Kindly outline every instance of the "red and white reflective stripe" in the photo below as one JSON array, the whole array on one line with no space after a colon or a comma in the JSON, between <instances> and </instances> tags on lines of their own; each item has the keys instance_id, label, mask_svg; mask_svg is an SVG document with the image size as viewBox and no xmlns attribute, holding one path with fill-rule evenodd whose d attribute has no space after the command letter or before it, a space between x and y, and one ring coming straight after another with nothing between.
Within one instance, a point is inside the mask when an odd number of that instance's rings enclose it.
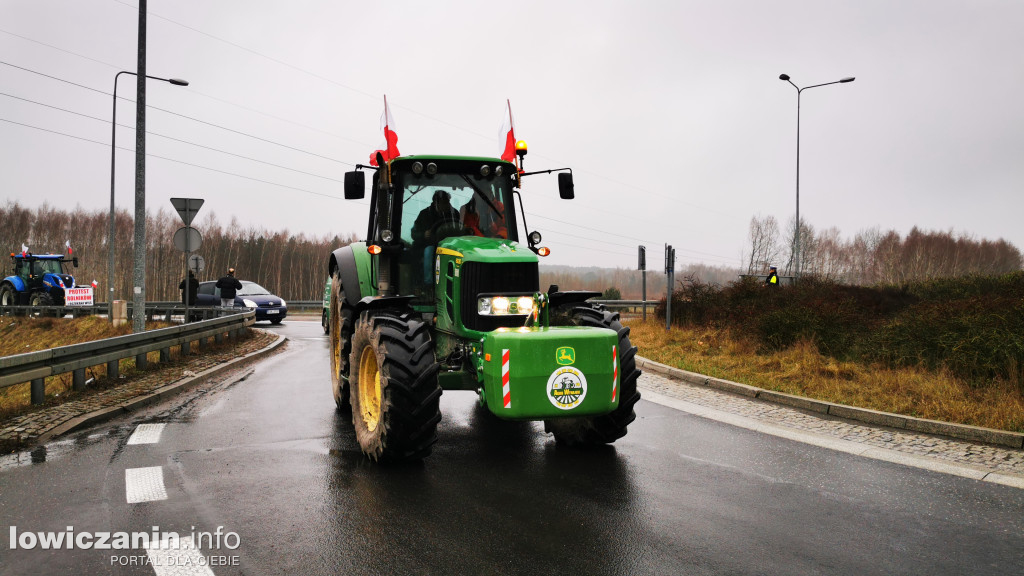
<instances>
[{"instance_id":1,"label":"red and white reflective stripe","mask_svg":"<svg viewBox=\"0 0 1024 576\"><path fill-rule=\"evenodd\" d=\"M617 348L614 344L612 349L613 355L613 378L612 399L613 403L615 401L617 392L618 375Z\"/></svg>"},{"instance_id":2,"label":"red and white reflective stripe","mask_svg":"<svg viewBox=\"0 0 1024 576\"><path fill-rule=\"evenodd\" d=\"M509 349L503 349L502 354L502 372L503 394L503 400L504 408L511 409L510 381L509 370Z\"/></svg>"}]
</instances>

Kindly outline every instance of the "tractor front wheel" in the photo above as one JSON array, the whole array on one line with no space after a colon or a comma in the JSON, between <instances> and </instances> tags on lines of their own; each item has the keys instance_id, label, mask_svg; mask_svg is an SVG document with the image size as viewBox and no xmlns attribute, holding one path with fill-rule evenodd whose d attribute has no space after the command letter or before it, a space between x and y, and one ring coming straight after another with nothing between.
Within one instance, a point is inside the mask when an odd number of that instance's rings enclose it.
<instances>
[{"instance_id":1,"label":"tractor front wheel","mask_svg":"<svg viewBox=\"0 0 1024 576\"><path fill-rule=\"evenodd\" d=\"M428 325L413 314L394 311L368 311L361 314L355 325L349 363L353 425L362 451L371 459L383 461L407 461L421 459L429 455L436 440L436 427L441 418L439 404L441 393L437 378L439 367L436 360Z\"/></svg>"},{"instance_id":2,"label":"tractor front wheel","mask_svg":"<svg viewBox=\"0 0 1024 576\"><path fill-rule=\"evenodd\" d=\"M54 305L54 301L51 295L47 293L43 292L36 292L31 296L30 303L31 306L50 306Z\"/></svg>"},{"instance_id":3,"label":"tractor front wheel","mask_svg":"<svg viewBox=\"0 0 1024 576\"><path fill-rule=\"evenodd\" d=\"M637 348L630 343L629 328L622 326L618 314L610 312L597 305L584 303L559 306L551 312L551 325L584 326L607 328L615 331L618 335L619 406L608 414L600 416L545 420L545 431L553 433L557 443L569 445L595 445L611 443L627 434L627 426L635 420L634 406L640 398L636 383L642 371L636 368L635 359Z\"/></svg>"}]
</instances>

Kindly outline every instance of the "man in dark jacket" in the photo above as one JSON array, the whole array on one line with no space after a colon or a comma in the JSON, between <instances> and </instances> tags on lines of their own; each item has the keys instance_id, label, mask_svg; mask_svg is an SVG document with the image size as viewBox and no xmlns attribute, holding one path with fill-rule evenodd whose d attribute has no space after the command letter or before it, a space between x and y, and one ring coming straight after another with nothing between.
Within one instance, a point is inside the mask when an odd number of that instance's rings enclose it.
<instances>
[{"instance_id":1,"label":"man in dark jacket","mask_svg":"<svg viewBox=\"0 0 1024 576\"><path fill-rule=\"evenodd\" d=\"M199 282L195 277L193 272L189 270L187 279L182 281L179 285L179 289L182 293L182 303L193 305L196 303ZM188 288L186 292L186 284ZM188 299L186 300L186 295Z\"/></svg>"},{"instance_id":2,"label":"man in dark jacket","mask_svg":"<svg viewBox=\"0 0 1024 576\"><path fill-rule=\"evenodd\" d=\"M767 277L765 281L765 285L771 287L778 287L779 281L777 274L777 270L776 266L771 266Z\"/></svg>"},{"instance_id":3,"label":"man in dark jacket","mask_svg":"<svg viewBox=\"0 0 1024 576\"><path fill-rule=\"evenodd\" d=\"M241 282L234 277L235 268L229 268L227 275L220 278L216 284L216 288L220 288L221 307L233 307L236 295L236 291L242 288Z\"/></svg>"}]
</instances>

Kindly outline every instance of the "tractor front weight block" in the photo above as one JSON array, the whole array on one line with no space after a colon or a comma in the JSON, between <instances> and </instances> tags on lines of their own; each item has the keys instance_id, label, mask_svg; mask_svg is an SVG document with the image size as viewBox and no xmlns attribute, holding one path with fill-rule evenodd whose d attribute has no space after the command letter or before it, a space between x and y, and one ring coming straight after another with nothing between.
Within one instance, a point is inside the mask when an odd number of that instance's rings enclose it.
<instances>
[{"instance_id":1,"label":"tractor front weight block","mask_svg":"<svg viewBox=\"0 0 1024 576\"><path fill-rule=\"evenodd\" d=\"M500 418L514 420L544 420L606 414L617 408L619 399L618 337L614 331L605 328L571 327L525 328L500 328L485 335L480 362L484 385L484 401L489 410Z\"/></svg>"}]
</instances>

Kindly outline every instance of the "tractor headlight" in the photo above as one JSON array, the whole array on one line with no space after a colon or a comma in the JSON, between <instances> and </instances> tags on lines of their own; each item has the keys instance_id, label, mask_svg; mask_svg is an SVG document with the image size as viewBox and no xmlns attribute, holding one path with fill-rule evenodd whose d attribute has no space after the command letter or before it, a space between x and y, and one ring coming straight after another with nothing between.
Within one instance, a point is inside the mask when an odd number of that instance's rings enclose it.
<instances>
[{"instance_id":1,"label":"tractor headlight","mask_svg":"<svg viewBox=\"0 0 1024 576\"><path fill-rule=\"evenodd\" d=\"M247 299L243 299L243 303L245 307L251 308L253 309L258 308L258 304L255 302L251 300Z\"/></svg>"},{"instance_id":2,"label":"tractor headlight","mask_svg":"<svg viewBox=\"0 0 1024 576\"><path fill-rule=\"evenodd\" d=\"M532 314L536 305L533 297L527 296L514 297L496 296L491 297L482 297L478 299L478 314L489 316L516 315L527 315Z\"/></svg>"}]
</instances>

